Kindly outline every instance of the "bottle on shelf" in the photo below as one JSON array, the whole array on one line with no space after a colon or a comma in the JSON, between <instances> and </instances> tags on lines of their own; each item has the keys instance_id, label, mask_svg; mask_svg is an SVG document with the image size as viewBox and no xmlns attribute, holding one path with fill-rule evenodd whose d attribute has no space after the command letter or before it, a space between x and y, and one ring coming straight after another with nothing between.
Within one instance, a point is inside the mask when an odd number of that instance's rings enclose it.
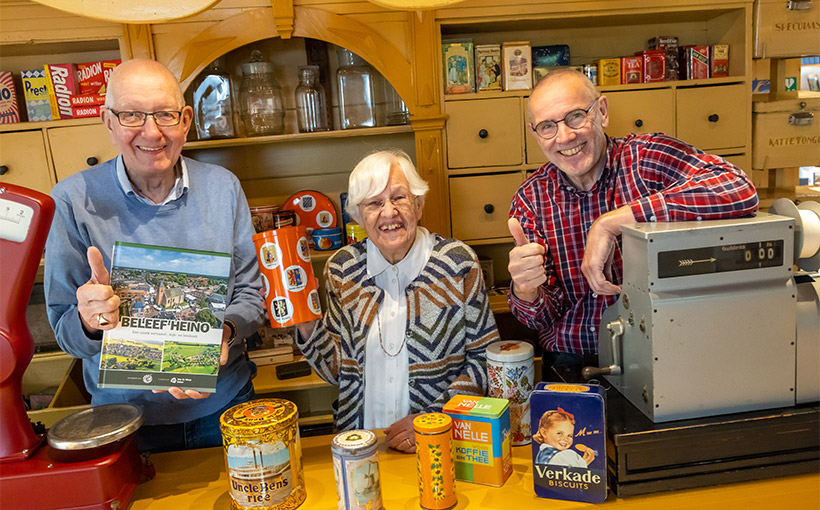
<instances>
[{"instance_id":1,"label":"bottle on shelf","mask_svg":"<svg viewBox=\"0 0 820 510\"><path fill-rule=\"evenodd\" d=\"M409 123L409 112L404 102L395 89L384 76L379 75L382 91L380 100L383 112L379 117L379 125L403 125Z\"/></svg>"},{"instance_id":2,"label":"bottle on shelf","mask_svg":"<svg viewBox=\"0 0 820 510\"><path fill-rule=\"evenodd\" d=\"M281 88L274 74L274 67L272 63L264 60L262 53L258 50L253 50L250 61L241 65L243 76L240 88L240 94L241 116L246 135L251 136L272 135L284 133L284 121L285 113L283 103Z\"/></svg>"},{"instance_id":3,"label":"bottle on shelf","mask_svg":"<svg viewBox=\"0 0 820 510\"><path fill-rule=\"evenodd\" d=\"M319 82L319 67L315 65L300 66L298 70L299 84L295 90L298 127L300 133L318 132L329 130L328 119L326 112L326 99L324 89Z\"/></svg>"},{"instance_id":4,"label":"bottle on shelf","mask_svg":"<svg viewBox=\"0 0 820 510\"><path fill-rule=\"evenodd\" d=\"M337 53L339 66L337 71L337 75L339 112L341 129L346 129L376 126L375 71L365 60L344 48L338 48Z\"/></svg>"},{"instance_id":5,"label":"bottle on shelf","mask_svg":"<svg viewBox=\"0 0 820 510\"><path fill-rule=\"evenodd\" d=\"M194 81L191 87L191 103L194 110L194 134L197 140L203 140L219 138L228 138L236 136L233 121L233 109L231 91L231 81L229 73L223 67L221 57L212 62Z\"/></svg>"}]
</instances>

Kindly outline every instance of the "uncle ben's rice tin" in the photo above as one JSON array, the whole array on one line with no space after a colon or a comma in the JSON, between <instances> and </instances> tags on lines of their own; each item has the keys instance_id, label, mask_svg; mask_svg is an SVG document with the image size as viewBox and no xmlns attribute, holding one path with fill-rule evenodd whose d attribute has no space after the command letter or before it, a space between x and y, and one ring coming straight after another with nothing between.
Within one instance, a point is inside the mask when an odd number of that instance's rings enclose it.
<instances>
[{"instance_id":1,"label":"uncle ben's rice tin","mask_svg":"<svg viewBox=\"0 0 820 510\"><path fill-rule=\"evenodd\" d=\"M302 467L300 437L298 427L298 411L294 403L281 399L259 399L234 406L223 413L220 419L228 476L230 482L231 508L238 510L254 509L263 510L289 510L297 508L307 498Z\"/></svg>"},{"instance_id":2,"label":"uncle ben's rice tin","mask_svg":"<svg viewBox=\"0 0 820 510\"><path fill-rule=\"evenodd\" d=\"M383 510L378 459L377 442L375 434L368 430L352 430L337 434L332 441L331 446L336 484L339 510Z\"/></svg>"}]
</instances>

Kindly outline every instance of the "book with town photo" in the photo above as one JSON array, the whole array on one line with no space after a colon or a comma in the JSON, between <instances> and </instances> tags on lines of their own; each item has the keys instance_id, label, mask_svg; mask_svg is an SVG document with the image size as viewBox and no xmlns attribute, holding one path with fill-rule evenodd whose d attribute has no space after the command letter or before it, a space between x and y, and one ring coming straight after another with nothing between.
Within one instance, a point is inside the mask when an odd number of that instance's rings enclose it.
<instances>
[{"instance_id":1,"label":"book with town photo","mask_svg":"<svg viewBox=\"0 0 820 510\"><path fill-rule=\"evenodd\" d=\"M99 388L163 390L173 386L207 392L215 392L219 366L224 316L232 255L225 253L180 249L120 242L116 242L113 251L110 285L120 298L119 325L104 332L100 368Z\"/></svg>"}]
</instances>

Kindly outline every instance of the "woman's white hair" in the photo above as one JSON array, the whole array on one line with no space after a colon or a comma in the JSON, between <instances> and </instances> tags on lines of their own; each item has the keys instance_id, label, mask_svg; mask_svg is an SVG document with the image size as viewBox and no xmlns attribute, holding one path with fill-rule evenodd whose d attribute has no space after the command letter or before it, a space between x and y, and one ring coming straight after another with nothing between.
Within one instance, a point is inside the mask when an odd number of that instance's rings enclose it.
<instances>
[{"instance_id":1,"label":"woman's white hair","mask_svg":"<svg viewBox=\"0 0 820 510\"><path fill-rule=\"evenodd\" d=\"M421 178L409 156L403 151L395 149L374 152L363 158L352 171L349 178L348 193L348 199L346 210L353 220L361 225L362 220L358 206L368 198L381 194L387 186L391 168L398 167L404 174L409 184L411 193L416 197L423 199L429 189L428 183Z\"/></svg>"}]
</instances>

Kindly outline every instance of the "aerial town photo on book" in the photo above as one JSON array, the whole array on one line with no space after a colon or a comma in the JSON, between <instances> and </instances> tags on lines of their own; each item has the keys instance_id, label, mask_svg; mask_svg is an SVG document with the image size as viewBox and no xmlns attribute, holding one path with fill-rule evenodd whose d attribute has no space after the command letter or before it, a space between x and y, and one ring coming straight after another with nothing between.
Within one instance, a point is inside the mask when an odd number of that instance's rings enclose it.
<instances>
[{"instance_id":1,"label":"aerial town photo on book","mask_svg":"<svg viewBox=\"0 0 820 510\"><path fill-rule=\"evenodd\" d=\"M231 257L226 253L190 250L117 242L114 247L111 274L111 286L120 299L118 327L105 332L100 363L100 387L134 389L166 389L171 386L202 391L214 391L218 372L222 337L222 327L227 300Z\"/></svg>"}]
</instances>

